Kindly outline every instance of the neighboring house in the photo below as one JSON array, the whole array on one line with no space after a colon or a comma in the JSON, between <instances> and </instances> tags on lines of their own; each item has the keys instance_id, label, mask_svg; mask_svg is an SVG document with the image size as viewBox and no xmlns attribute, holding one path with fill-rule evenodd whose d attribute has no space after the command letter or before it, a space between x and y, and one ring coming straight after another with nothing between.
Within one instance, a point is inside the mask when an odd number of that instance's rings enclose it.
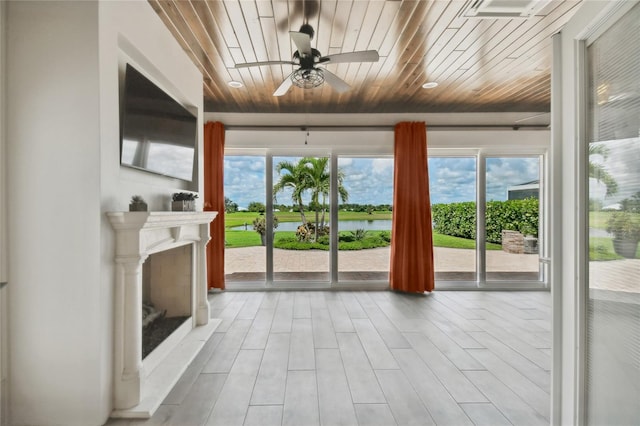
<instances>
[{"instance_id":1,"label":"neighboring house","mask_svg":"<svg viewBox=\"0 0 640 426\"><path fill-rule=\"evenodd\" d=\"M517 185L511 186L507 188L507 200L520 200L530 198L539 198L539 191L540 181L538 180L528 182Z\"/></svg>"}]
</instances>

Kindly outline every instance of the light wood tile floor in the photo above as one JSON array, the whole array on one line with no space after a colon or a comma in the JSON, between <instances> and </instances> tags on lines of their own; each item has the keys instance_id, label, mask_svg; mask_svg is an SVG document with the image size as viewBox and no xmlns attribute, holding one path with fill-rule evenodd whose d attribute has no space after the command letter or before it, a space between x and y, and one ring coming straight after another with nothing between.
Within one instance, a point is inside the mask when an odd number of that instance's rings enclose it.
<instances>
[{"instance_id":1,"label":"light wood tile floor","mask_svg":"<svg viewBox=\"0 0 640 426\"><path fill-rule=\"evenodd\" d=\"M410 295L387 292L225 292L209 294L213 317L223 319L222 323L152 418L146 421L110 420L107 425L174 425L179 426L202 425L298 425L548 425L550 405L550 294L545 292L437 292L427 295Z\"/></svg>"}]
</instances>

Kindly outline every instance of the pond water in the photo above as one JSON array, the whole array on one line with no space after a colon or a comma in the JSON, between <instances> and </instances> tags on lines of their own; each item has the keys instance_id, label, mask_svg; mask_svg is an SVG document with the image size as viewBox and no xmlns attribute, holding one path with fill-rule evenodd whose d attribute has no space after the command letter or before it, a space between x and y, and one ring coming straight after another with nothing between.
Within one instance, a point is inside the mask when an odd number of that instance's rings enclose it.
<instances>
[{"instance_id":1,"label":"pond water","mask_svg":"<svg viewBox=\"0 0 640 426\"><path fill-rule=\"evenodd\" d=\"M350 231L358 229L373 230L384 230L391 231L392 224L392 220L350 220L348 221L338 221L338 227L339 231ZM280 222L276 231L295 231L300 224L300 222ZM233 227L230 230L245 230L245 225ZM248 223L246 230L253 230L251 223Z\"/></svg>"}]
</instances>

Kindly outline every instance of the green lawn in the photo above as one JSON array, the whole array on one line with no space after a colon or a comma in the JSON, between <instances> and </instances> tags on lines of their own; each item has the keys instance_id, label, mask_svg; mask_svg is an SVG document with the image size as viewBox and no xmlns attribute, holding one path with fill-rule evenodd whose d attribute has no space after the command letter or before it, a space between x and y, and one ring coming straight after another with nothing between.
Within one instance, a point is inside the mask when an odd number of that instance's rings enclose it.
<instances>
[{"instance_id":1,"label":"green lawn","mask_svg":"<svg viewBox=\"0 0 640 426\"><path fill-rule=\"evenodd\" d=\"M225 230L225 244L227 248L233 248L246 247L257 246L261 245L261 241L260 236L257 232L251 231L247 231Z\"/></svg>"},{"instance_id":2,"label":"green lawn","mask_svg":"<svg viewBox=\"0 0 640 426\"><path fill-rule=\"evenodd\" d=\"M476 249L476 241L457 237L435 233L433 233L433 243L435 247L455 248L470 249ZM486 243L486 250L501 250L502 246L498 244L492 243Z\"/></svg>"},{"instance_id":3,"label":"green lawn","mask_svg":"<svg viewBox=\"0 0 640 426\"><path fill-rule=\"evenodd\" d=\"M602 229L606 229L607 225L607 221L613 212L609 211L590 211L589 214L589 227L593 228Z\"/></svg>"}]
</instances>

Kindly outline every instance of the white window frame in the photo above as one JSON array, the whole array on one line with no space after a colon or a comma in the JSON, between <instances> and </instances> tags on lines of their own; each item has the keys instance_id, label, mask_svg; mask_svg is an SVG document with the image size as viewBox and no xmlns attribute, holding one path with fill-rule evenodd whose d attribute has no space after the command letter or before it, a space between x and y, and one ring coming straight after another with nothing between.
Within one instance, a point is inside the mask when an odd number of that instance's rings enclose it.
<instances>
[{"instance_id":1,"label":"white window frame","mask_svg":"<svg viewBox=\"0 0 640 426\"><path fill-rule=\"evenodd\" d=\"M557 239L551 246L552 301L553 305L552 322L552 424L585 424L585 373L586 278L588 270L588 243L586 239L588 195L586 161L585 118L586 92L585 46L605 31L623 15L639 2L634 1L602 1L584 2L578 11L565 25L560 35L554 37L554 65L552 77L552 151L556 160L551 168L552 198L557 204L554 208L551 226Z\"/></svg>"}]
</instances>

